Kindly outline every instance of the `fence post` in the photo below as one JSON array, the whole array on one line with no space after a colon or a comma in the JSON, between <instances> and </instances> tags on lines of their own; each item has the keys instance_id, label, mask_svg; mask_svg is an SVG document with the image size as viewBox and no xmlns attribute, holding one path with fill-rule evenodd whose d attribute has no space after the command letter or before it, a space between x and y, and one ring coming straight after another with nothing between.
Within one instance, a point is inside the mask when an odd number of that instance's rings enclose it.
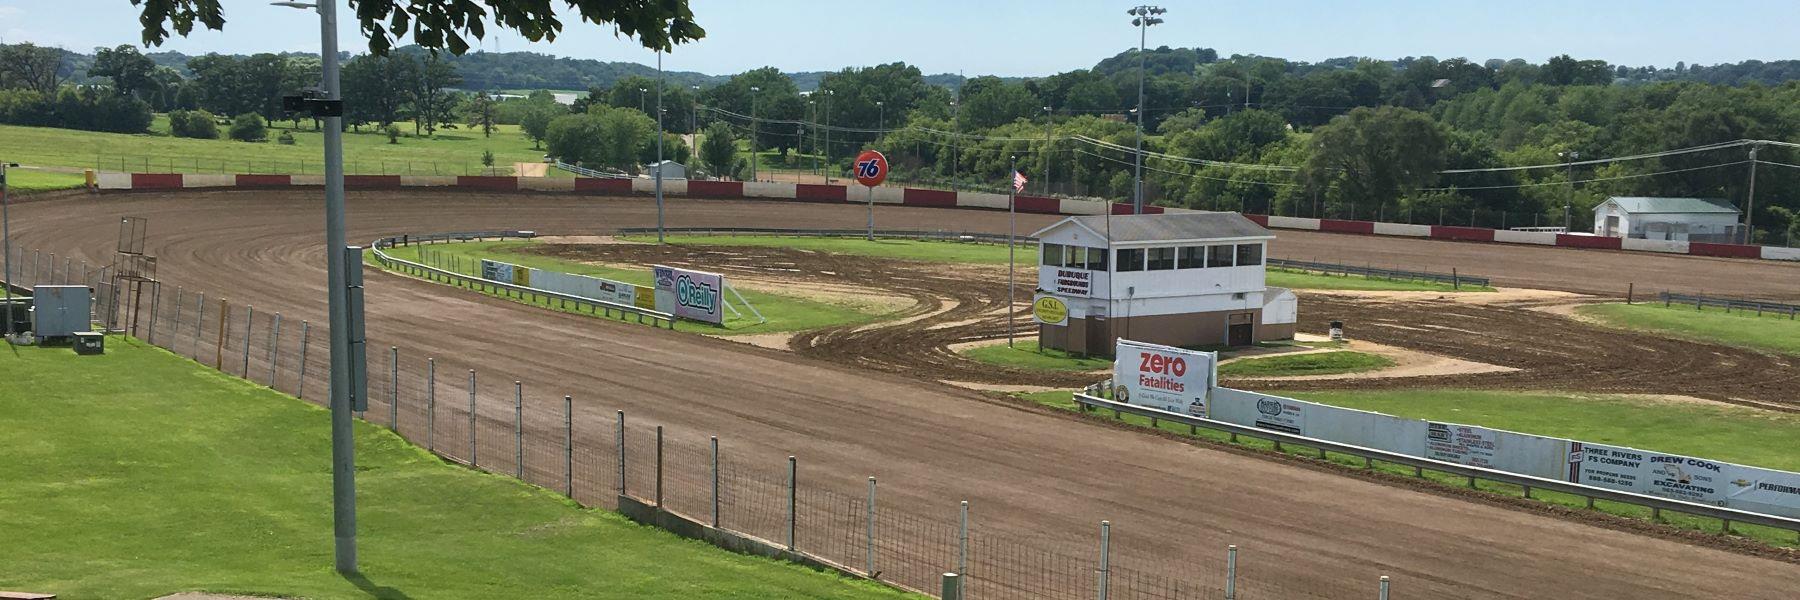
<instances>
[{"instance_id":1,"label":"fence post","mask_svg":"<svg viewBox=\"0 0 1800 600\"><path fill-rule=\"evenodd\" d=\"M1628 290L1627 301L1628 305L1633 304L1634 302L1635 283L1631 281L1628 285Z\"/></svg>"},{"instance_id":2,"label":"fence post","mask_svg":"<svg viewBox=\"0 0 1800 600\"><path fill-rule=\"evenodd\" d=\"M398 381L398 372L397 365L398 355L397 346L390 346L390 429L394 431L398 431L398 395L397 391Z\"/></svg>"},{"instance_id":3,"label":"fence post","mask_svg":"<svg viewBox=\"0 0 1800 600\"><path fill-rule=\"evenodd\" d=\"M197 313L193 338L193 356L196 361L200 360L199 353L201 349L200 341L201 331L203 326L205 311L204 307L205 303L205 292L198 292L196 309Z\"/></svg>"},{"instance_id":4,"label":"fence post","mask_svg":"<svg viewBox=\"0 0 1800 600\"><path fill-rule=\"evenodd\" d=\"M1100 557L1098 573L1098 600L1109 600L1110 542L1110 521L1101 521L1101 534Z\"/></svg>"},{"instance_id":5,"label":"fence post","mask_svg":"<svg viewBox=\"0 0 1800 600\"><path fill-rule=\"evenodd\" d=\"M307 350L310 334L310 326L308 321L303 320L302 325L302 335L299 359L299 373L296 397L304 400L304 387L306 380L307 362L306 360Z\"/></svg>"},{"instance_id":6,"label":"fence post","mask_svg":"<svg viewBox=\"0 0 1800 600\"><path fill-rule=\"evenodd\" d=\"M244 337L242 367L240 374L244 379L249 380L249 374L248 370L254 317L254 309L253 305L246 305L246 327ZM152 329L154 326L154 319L152 319Z\"/></svg>"},{"instance_id":7,"label":"fence post","mask_svg":"<svg viewBox=\"0 0 1800 600\"><path fill-rule=\"evenodd\" d=\"M1458 269L1455 267L1453 267L1452 272L1452 281L1454 290L1460 291L1460 277L1458 273Z\"/></svg>"},{"instance_id":8,"label":"fence post","mask_svg":"<svg viewBox=\"0 0 1800 600\"><path fill-rule=\"evenodd\" d=\"M720 488L719 484L720 464L720 457L719 444L717 436L711 436L710 441L711 451L712 485L711 526L715 528L719 527L720 521Z\"/></svg>"},{"instance_id":9,"label":"fence post","mask_svg":"<svg viewBox=\"0 0 1800 600\"><path fill-rule=\"evenodd\" d=\"M1235 545L1228 545L1227 570L1225 582L1225 600L1236 600L1235 591L1235 585L1238 547Z\"/></svg>"},{"instance_id":10,"label":"fence post","mask_svg":"<svg viewBox=\"0 0 1800 600\"><path fill-rule=\"evenodd\" d=\"M626 445L625 441L626 427L625 412L620 409L617 413L617 433L616 437L617 451L617 486L619 495L624 497L627 493L626 460Z\"/></svg>"},{"instance_id":11,"label":"fence post","mask_svg":"<svg viewBox=\"0 0 1800 600\"><path fill-rule=\"evenodd\" d=\"M515 478L523 479L522 397L522 382L515 380Z\"/></svg>"},{"instance_id":12,"label":"fence post","mask_svg":"<svg viewBox=\"0 0 1800 600\"><path fill-rule=\"evenodd\" d=\"M269 387L274 390L277 384L278 372L280 331L282 320L281 314L277 312L274 317L269 343L269 360L270 364Z\"/></svg>"},{"instance_id":13,"label":"fence post","mask_svg":"<svg viewBox=\"0 0 1800 600\"><path fill-rule=\"evenodd\" d=\"M565 395L565 488L569 497L573 499L573 445L574 439L573 432L574 426L572 404L572 396Z\"/></svg>"},{"instance_id":14,"label":"fence post","mask_svg":"<svg viewBox=\"0 0 1800 600\"><path fill-rule=\"evenodd\" d=\"M943 600L961 600L961 578L957 573L942 573L942 578L940 598Z\"/></svg>"},{"instance_id":15,"label":"fence post","mask_svg":"<svg viewBox=\"0 0 1800 600\"><path fill-rule=\"evenodd\" d=\"M177 298L175 302L175 313L173 319L173 323L171 327L172 335L171 343L169 348L173 353L178 343L179 335L181 331L180 322L185 297L183 288L178 285L177 294ZM86 266L84 261L84 276L83 278L84 284L87 280Z\"/></svg>"},{"instance_id":16,"label":"fence post","mask_svg":"<svg viewBox=\"0 0 1800 600\"><path fill-rule=\"evenodd\" d=\"M470 458L471 466L478 468L478 454L477 435L476 431L478 427L476 397L476 373L475 369L470 369L468 383L469 413L468 419Z\"/></svg>"},{"instance_id":17,"label":"fence post","mask_svg":"<svg viewBox=\"0 0 1800 600\"><path fill-rule=\"evenodd\" d=\"M428 420L427 443L428 451L435 452L435 358L428 358L427 386L427 416Z\"/></svg>"},{"instance_id":18,"label":"fence post","mask_svg":"<svg viewBox=\"0 0 1800 600\"><path fill-rule=\"evenodd\" d=\"M1379 600L1389 600L1389 592L1390 580L1389 576L1381 575L1379 582Z\"/></svg>"},{"instance_id":19,"label":"fence post","mask_svg":"<svg viewBox=\"0 0 1800 600\"><path fill-rule=\"evenodd\" d=\"M151 305L151 311L152 315L147 334L147 341L154 346L155 342L156 326L157 318L160 313L160 284L153 289ZM64 283L67 284L67 268L65 268L65 279ZM67 267L67 259L65 259L65 266Z\"/></svg>"},{"instance_id":20,"label":"fence post","mask_svg":"<svg viewBox=\"0 0 1800 600\"><path fill-rule=\"evenodd\" d=\"M663 504L663 426L659 424L656 428L656 451L655 474L655 506L661 509Z\"/></svg>"},{"instance_id":21,"label":"fence post","mask_svg":"<svg viewBox=\"0 0 1800 600\"><path fill-rule=\"evenodd\" d=\"M871 475L868 479L868 501L866 506L867 520L865 543L865 575L871 578L875 577L874 564L874 549L877 479Z\"/></svg>"},{"instance_id":22,"label":"fence post","mask_svg":"<svg viewBox=\"0 0 1800 600\"><path fill-rule=\"evenodd\" d=\"M786 549L794 552L796 544L797 512L797 461L795 456L788 456L788 513Z\"/></svg>"},{"instance_id":23,"label":"fence post","mask_svg":"<svg viewBox=\"0 0 1800 600\"><path fill-rule=\"evenodd\" d=\"M969 504L966 500L960 502L960 521L958 545L958 563L957 572L962 576L961 580L966 582L968 556Z\"/></svg>"}]
</instances>

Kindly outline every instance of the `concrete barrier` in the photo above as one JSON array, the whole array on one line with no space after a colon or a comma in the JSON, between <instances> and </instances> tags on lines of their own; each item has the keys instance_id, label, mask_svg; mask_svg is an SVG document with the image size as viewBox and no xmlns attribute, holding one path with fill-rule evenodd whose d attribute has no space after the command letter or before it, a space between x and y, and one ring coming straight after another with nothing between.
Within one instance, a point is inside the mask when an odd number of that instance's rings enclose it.
<instances>
[{"instance_id":1,"label":"concrete barrier","mask_svg":"<svg viewBox=\"0 0 1800 600\"><path fill-rule=\"evenodd\" d=\"M1015 208L1018 212L1042 214L1061 214L1061 203L1058 198L1020 195L1015 197Z\"/></svg>"},{"instance_id":2,"label":"concrete barrier","mask_svg":"<svg viewBox=\"0 0 1800 600\"><path fill-rule=\"evenodd\" d=\"M1268 227L1282 229L1310 230L1315 231L1319 230L1321 225L1320 219L1314 218L1284 217L1272 215L1268 217Z\"/></svg>"},{"instance_id":3,"label":"concrete barrier","mask_svg":"<svg viewBox=\"0 0 1800 600\"><path fill-rule=\"evenodd\" d=\"M1616 250L1622 248L1621 239L1612 237L1578 235L1570 234L1556 234L1556 246L1595 249L1609 249Z\"/></svg>"},{"instance_id":4,"label":"concrete barrier","mask_svg":"<svg viewBox=\"0 0 1800 600\"><path fill-rule=\"evenodd\" d=\"M1006 210L1009 206L1009 197L1006 195L976 192L957 192L956 197L956 206L962 208L977 208Z\"/></svg>"},{"instance_id":5,"label":"concrete barrier","mask_svg":"<svg viewBox=\"0 0 1800 600\"><path fill-rule=\"evenodd\" d=\"M630 194L633 190L633 180L624 178L576 178L575 183L575 191L580 192L596 192L606 194Z\"/></svg>"},{"instance_id":6,"label":"concrete barrier","mask_svg":"<svg viewBox=\"0 0 1800 600\"><path fill-rule=\"evenodd\" d=\"M460 176L424 175L400 175L398 184L403 187L453 187L459 185Z\"/></svg>"},{"instance_id":7,"label":"concrete barrier","mask_svg":"<svg viewBox=\"0 0 1800 600\"><path fill-rule=\"evenodd\" d=\"M1726 244L1695 242L1689 242L1689 255L1737 258L1761 258L1761 248L1757 246L1734 244Z\"/></svg>"},{"instance_id":8,"label":"concrete barrier","mask_svg":"<svg viewBox=\"0 0 1800 600\"><path fill-rule=\"evenodd\" d=\"M183 187L183 176L179 174L135 173L131 175L130 189L179 189Z\"/></svg>"},{"instance_id":9,"label":"concrete barrier","mask_svg":"<svg viewBox=\"0 0 1800 600\"><path fill-rule=\"evenodd\" d=\"M1556 245L1556 232L1537 232L1502 230L1495 230L1493 234L1493 241L1505 243L1545 245Z\"/></svg>"},{"instance_id":10,"label":"concrete barrier","mask_svg":"<svg viewBox=\"0 0 1800 600\"><path fill-rule=\"evenodd\" d=\"M1765 246L1762 250L1761 258L1771 260L1800 261L1800 248L1777 247Z\"/></svg>"},{"instance_id":11,"label":"concrete barrier","mask_svg":"<svg viewBox=\"0 0 1800 600\"><path fill-rule=\"evenodd\" d=\"M1320 231L1343 233L1374 234L1374 223L1363 221L1350 221L1330 219L1320 219Z\"/></svg>"},{"instance_id":12,"label":"concrete barrier","mask_svg":"<svg viewBox=\"0 0 1800 600\"><path fill-rule=\"evenodd\" d=\"M494 191L517 191L520 187L520 178L509 176L456 176L453 185L465 188Z\"/></svg>"},{"instance_id":13,"label":"concrete barrier","mask_svg":"<svg viewBox=\"0 0 1800 600\"><path fill-rule=\"evenodd\" d=\"M323 187L325 178L323 175L292 175L288 177L291 186L316 186Z\"/></svg>"},{"instance_id":14,"label":"concrete barrier","mask_svg":"<svg viewBox=\"0 0 1800 600\"><path fill-rule=\"evenodd\" d=\"M1063 214L1082 216L1102 215L1106 214L1107 203L1093 200L1063 200L1059 203Z\"/></svg>"},{"instance_id":15,"label":"concrete barrier","mask_svg":"<svg viewBox=\"0 0 1800 600\"><path fill-rule=\"evenodd\" d=\"M1689 242L1685 241L1639 239L1631 238L1623 238L1621 242L1621 248L1627 250L1682 254L1689 254Z\"/></svg>"},{"instance_id":16,"label":"concrete barrier","mask_svg":"<svg viewBox=\"0 0 1800 600\"><path fill-rule=\"evenodd\" d=\"M572 178L528 177L519 177L518 182L518 188L523 190L549 192L570 192L575 191L576 179Z\"/></svg>"},{"instance_id":17,"label":"concrete barrier","mask_svg":"<svg viewBox=\"0 0 1800 600\"><path fill-rule=\"evenodd\" d=\"M686 195L688 179L663 179L662 184L662 190L665 195ZM646 178L629 178L632 193L654 194L656 189L656 183L654 179Z\"/></svg>"},{"instance_id":18,"label":"concrete barrier","mask_svg":"<svg viewBox=\"0 0 1800 600\"><path fill-rule=\"evenodd\" d=\"M1444 239L1468 241L1478 241L1489 242L1494 241L1495 230L1480 228L1453 226L1430 226L1430 237L1437 239Z\"/></svg>"},{"instance_id":19,"label":"concrete barrier","mask_svg":"<svg viewBox=\"0 0 1800 600\"><path fill-rule=\"evenodd\" d=\"M288 187L294 185L293 176L289 175L259 174L239 174L234 176L234 185L238 187ZM322 175L320 185L323 185Z\"/></svg>"},{"instance_id":20,"label":"concrete barrier","mask_svg":"<svg viewBox=\"0 0 1800 600\"><path fill-rule=\"evenodd\" d=\"M903 188L902 195L902 204L910 206L936 207L943 208L953 208L958 206L958 193L953 191L912 188Z\"/></svg>"},{"instance_id":21,"label":"concrete barrier","mask_svg":"<svg viewBox=\"0 0 1800 600\"><path fill-rule=\"evenodd\" d=\"M1382 235L1412 237L1432 237L1432 227L1427 225L1375 222L1372 228L1373 234Z\"/></svg>"},{"instance_id":22,"label":"concrete barrier","mask_svg":"<svg viewBox=\"0 0 1800 600\"><path fill-rule=\"evenodd\" d=\"M685 180L686 186L686 195L693 197L720 198L745 198L743 182L732 181ZM666 193L670 181L665 180L664 184Z\"/></svg>"},{"instance_id":23,"label":"concrete barrier","mask_svg":"<svg viewBox=\"0 0 1800 600\"><path fill-rule=\"evenodd\" d=\"M799 197L799 186L784 183L747 181L742 183L744 196L755 198L784 199L808 199Z\"/></svg>"}]
</instances>

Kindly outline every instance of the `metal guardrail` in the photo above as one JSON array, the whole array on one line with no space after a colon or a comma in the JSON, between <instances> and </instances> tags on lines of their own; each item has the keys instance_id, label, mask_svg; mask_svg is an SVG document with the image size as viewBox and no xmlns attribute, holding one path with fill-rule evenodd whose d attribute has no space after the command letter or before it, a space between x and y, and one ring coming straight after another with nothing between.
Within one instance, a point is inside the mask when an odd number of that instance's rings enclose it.
<instances>
[{"instance_id":1,"label":"metal guardrail","mask_svg":"<svg viewBox=\"0 0 1800 600\"><path fill-rule=\"evenodd\" d=\"M603 171L579 166L563 162L559 160L552 164L557 168L583 177L594 178L630 178L630 175L620 171Z\"/></svg>"},{"instance_id":2,"label":"metal guardrail","mask_svg":"<svg viewBox=\"0 0 1800 600\"><path fill-rule=\"evenodd\" d=\"M1760 315L1766 312L1788 315L1792 321L1800 311L1800 305L1763 301L1713 297L1665 292L1660 292L1658 298L1665 306L1678 305L1694 305L1697 310L1704 306L1723 308L1729 313L1733 308L1748 312L1753 311Z\"/></svg>"},{"instance_id":3,"label":"metal guardrail","mask_svg":"<svg viewBox=\"0 0 1800 600\"><path fill-rule=\"evenodd\" d=\"M1359 266L1343 264L1271 258L1267 260L1268 266L1274 267L1350 275L1360 275L1373 278L1398 279L1447 283L1457 286L1465 284L1476 286L1489 286L1491 280L1487 277L1462 275L1453 270L1450 274L1380 268L1371 266Z\"/></svg>"},{"instance_id":4,"label":"metal guardrail","mask_svg":"<svg viewBox=\"0 0 1800 600\"><path fill-rule=\"evenodd\" d=\"M1590 501L1601 500L1643 506L1659 512L1665 510L1721 520L1728 531L1731 523L1744 523L1800 532L1800 519L1779 516L1631 493L1447 462L1297 435L1245 426L1118 402L1077 392L1073 399L1082 410L1107 409L1119 414L1130 414L1215 430L1231 434L1267 440L1278 444L1289 444L1360 457L1368 461L1376 461L1447 473L1476 480L1484 480L1521 486L1529 499L1532 490L1547 490L1586 498Z\"/></svg>"},{"instance_id":5,"label":"metal guardrail","mask_svg":"<svg viewBox=\"0 0 1800 600\"><path fill-rule=\"evenodd\" d=\"M564 309L572 306L578 312L585 306L588 313L611 318L616 311L622 319L627 315L635 315L638 322L673 329L675 319L672 314L633 306L481 278L392 257L381 250L397 246L513 238L526 239L535 237L535 233L528 231L483 231L393 236L378 239L370 246L377 260L385 267L428 279L529 300L534 303L541 299L547 302L559 302Z\"/></svg>"},{"instance_id":6,"label":"metal guardrail","mask_svg":"<svg viewBox=\"0 0 1800 600\"><path fill-rule=\"evenodd\" d=\"M868 235L868 229L806 229L715 227L667 227L661 231L671 234L702 236L779 236L802 237L847 237L862 238ZM988 233L920 230L895 230L875 229L874 236L884 238L1007 244L1008 236ZM658 230L652 227L631 227L617 229L619 235L654 235ZM1014 244L1030 244L1038 242L1036 238L1028 236L1013 236Z\"/></svg>"}]
</instances>

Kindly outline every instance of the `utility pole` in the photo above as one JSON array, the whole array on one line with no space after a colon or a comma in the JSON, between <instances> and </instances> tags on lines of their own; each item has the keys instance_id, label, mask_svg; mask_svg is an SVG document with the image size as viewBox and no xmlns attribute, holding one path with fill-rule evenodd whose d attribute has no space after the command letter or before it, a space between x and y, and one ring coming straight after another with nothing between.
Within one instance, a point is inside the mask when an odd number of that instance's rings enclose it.
<instances>
[{"instance_id":1,"label":"utility pole","mask_svg":"<svg viewBox=\"0 0 1800 600\"><path fill-rule=\"evenodd\" d=\"M1144 90L1147 68L1147 57L1145 50L1148 26L1162 23L1163 19L1153 16L1164 14L1167 10L1160 7L1145 5L1141 5L1128 10L1128 14L1134 17L1131 24L1140 28L1140 74L1138 90L1136 151L1134 155L1134 173L1133 214L1142 214L1144 209L1143 184L1142 178L1145 105L1145 94Z\"/></svg>"},{"instance_id":2,"label":"utility pole","mask_svg":"<svg viewBox=\"0 0 1800 600\"><path fill-rule=\"evenodd\" d=\"M1565 158L1566 172L1566 177L1568 185L1565 204L1565 233L1569 231L1572 226L1572 204L1574 197L1574 189L1573 164L1580 156L1579 151L1572 151L1559 152L1559 156Z\"/></svg>"},{"instance_id":3,"label":"utility pole","mask_svg":"<svg viewBox=\"0 0 1800 600\"><path fill-rule=\"evenodd\" d=\"M959 112L959 100L961 87L959 86L955 97L951 100L952 116L952 124L953 134L951 138L952 160L952 170L950 183L952 191L956 191L957 187L956 177L959 169L958 135L960 132L960 127L958 118Z\"/></svg>"},{"instance_id":4,"label":"utility pole","mask_svg":"<svg viewBox=\"0 0 1800 600\"><path fill-rule=\"evenodd\" d=\"M11 259L10 228L9 208L10 198L7 185L6 170L9 166L19 166L15 163L0 162L0 237L4 237L4 277L6 305L6 311L0 315L0 320L5 320L4 331L6 336L9 340L14 333L13 329L12 300L12 287L15 283L12 274L13 263Z\"/></svg>"},{"instance_id":5,"label":"utility pole","mask_svg":"<svg viewBox=\"0 0 1800 600\"><path fill-rule=\"evenodd\" d=\"M751 136L752 170L751 175L752 181L758 180L757 175L758 134L757 133L758 126L757 113L757 93L761 88L757 86L752 86L750 89L752 93L752 101L751 126L752 132Z\"/></svg>"},{"instance_id":6,"label":"utility pole","mask_svg":"<svg viewBox=\"0 0 1800 600\"><path fill-rule=\"evenodd\" d=\"M1745 234L1743 243L1748 244L1754 243L1754 229L1753 224L1755 200L1755 184L1756 178L1757 156L1760 144L1752 144L1749 150L1749 174L1747 200L1745 214Z\"/></svg>"},{"instance_id":7,"label":"utility pole","mask_svg":"<svg viewBox=\"0 0 1800 600\"><path fill-rule=\"evenodd\" d=\"M1047 197L1051 196L1050 183L1051 163L1053 159L1053 153L1051 147L1053 143L1052 138L1053 112L1050 106L1043 107L1046 117L1046 141L1044 153L1044 168L1043 173L1044 183L1042 189L1043 196Z\"/></svg>"},{"instance_id":8,"label":"utility pole","mask_svg":"<svg viewBox=\"0 0 1800 600\"><path fill-rule=\"evenodd\" d=\"M657 162L654 182L657 211L658 245L665 243L664 215L663 172L666 166L663 159L664 132L663 88L664 86L661 53L659 49L656 53L657 61L657 105L658 113L656 117L657 127L656 145L657 149Z\"/></svg>"},{"instance_id":9,"label":"utility pole","mask_svg":"<svg viewBox=\"0 0 1800 600\"><path fill-rule=\"evenodd\" d=\"M829 169L832 168L829 156L830 146L829 131L830 107L830 101L834 93L832 90L824 90L825 97L824 108L824 138L825 142L824 153L824 168L821 173L824 177L825 183L829 184L831 181Z\"/></svg>"}]
</instances>

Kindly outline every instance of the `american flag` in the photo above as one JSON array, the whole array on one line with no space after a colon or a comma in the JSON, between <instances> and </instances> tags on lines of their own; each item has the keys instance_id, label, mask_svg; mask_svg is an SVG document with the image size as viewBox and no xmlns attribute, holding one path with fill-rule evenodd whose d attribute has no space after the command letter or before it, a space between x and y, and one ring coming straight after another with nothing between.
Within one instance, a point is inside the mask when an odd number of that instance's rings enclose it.
<instances>
[{"instance_id":1,"label":"american flag","mask_svg":"<svg viewBox=\"0 0 1800 600\"><path fill-rule=\"evenodd\" d=\"M1013 186L1016 192L1021 192L1026 185L1027 179L1022 173L1015 170L1013 174Z\"/></svg>"}]
</instances>

